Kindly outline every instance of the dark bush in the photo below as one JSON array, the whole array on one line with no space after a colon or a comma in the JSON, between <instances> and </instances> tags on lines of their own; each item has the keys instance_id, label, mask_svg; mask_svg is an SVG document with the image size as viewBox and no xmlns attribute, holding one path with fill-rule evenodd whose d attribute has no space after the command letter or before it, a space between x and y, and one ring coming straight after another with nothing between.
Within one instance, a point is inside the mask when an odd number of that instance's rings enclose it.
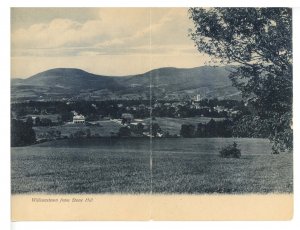
<instances>
[{"instance_id":1,"label":"dark bush","mask_svg":"<svg viewBox=\"0 0 300 230\"><path fill-rule=\"evenodd\" d=\"M35 132L32 127L32 123L28 122L24 122L20 120L13 119L11 122L11 145L12 147L23 146L34 144L36 140L36 136Z\"/></svg>"},{"instance_id":2,"label":"dark bush","mask_svg":"<svg viewBox=\"0 0 300 230\"><path fill-rule=\"evenodd\" d=\"M235 142L231 145L230 145L223 147L220 151L220 156L224 158L240 158L241 156L241 152L239 148L237 148L237 143Z\"/></svg>"},{"instance_id":3,"label":"dark bush","mask_svg":"<svg viewBox=\"0 0 300 230\"><path fill-rule=\"evenodd\" d=\"M119 137L127 137L131 136L131 132L129 128L127 127L120 127L118 134Z\"/></svg>"},{"instance_id":4,"label":"dark bush","mask_svg":"<svg viewBox=\"0 0 300 230\"><path fill-rule=\"evenodd\" d=\"M182 124L180 132L180 135L186 138L194 137L195 135L195 126L191 124Z\"/></svg>"},{"instance_id":5,"label":"dark bush","mask_svg":"<svg viewBox=\"0 0 300 230\"><path fill-rule=\"evenodd\" d=\"M155 137L159 136L158 135L158 133L162 132L162 131L159 125L157 124L159 123L152 123L152 135Z\"/></svg>"}]
</instances>

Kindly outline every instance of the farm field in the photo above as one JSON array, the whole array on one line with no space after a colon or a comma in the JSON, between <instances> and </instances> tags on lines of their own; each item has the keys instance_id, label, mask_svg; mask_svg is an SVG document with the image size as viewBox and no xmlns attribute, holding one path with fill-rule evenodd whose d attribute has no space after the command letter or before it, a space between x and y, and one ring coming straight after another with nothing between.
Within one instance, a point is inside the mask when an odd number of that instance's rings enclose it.
<instances>
[{"instance_id":1,"label":"farm field","mask_svg":"<svg viewBox=\"0 0 300 230\"><path fill-rule=\"evenodd\" d=\"M218 156L218 152L221 147L233 142L233 138L178 138L152 139L152 157L153 163L151 172L150 165L150 144L149 139L145 138L112 139L107 138L73 140L69 139L44 143L37 145L25 147L12 148L11 167L12 193L137 193L150 193L152 188L153 193L189 193L199 194L222 193L284 193L293 191L292 153L284 153L277 155L272 155L268 140L262 139L235 139L242 151L242 157L238 159L223 159Z\"/></svg>"},{"instance_id":2,"label":"farm field","mask_svg":"<svg viewBox=\"0 0 300 230\"><path fill-rule=\"evenodd\" d=\"M179 142L169 149L165 147L164 143L159 142L154 144L153 173L153 193L228 193L232 194L239 193L277 193L292 192L293 188L292 157L291 153L283 153L279 155L270 154L271 150L268 141L263 139L237 139L236 141L239 145L242 151L242 155L241 159L225 158L218 157L218 150L227 143L232 143L232 139L210 138L206 138L197 144L193 145L185 146L184 154Z\"/></svg>"},{"instance_id":3,"label":"farm field","mask_svg":"<svg viewBox=\"0 0 300 230\"><path fill-rule=\"evenodd\" d=\"M107 137L112 136L117 134L121 126L122 127L121 123L111 120L101 120L103 121L93 122L98 124L96 125L91 125L66 123L66 124L58 126L43 126L33 127L36 134L37 139L48 138L46 137L50 135L48 133L60 131L62 137L70 137L70 135L80 131L87 132L85 131L89 130L91 135L94 136L96 135L102 137ZM194 117L190 118L157 118L153 122L159 125L163 131L168 132L172 135L180 135L181 124L193 124L196 128L198 123L205 123L209 122L212 118L207 117ZM139 120L138 122L143 122L149 125L151 120L148 118L143 120ZM225 118L213 118L215 121L222 120Z\"/></svg>"},{"instance_id":4,"label":"farm field","mask_svg":"<svg viewBox=\"0 0 300 230\"><path fill-rule=\"evenodd\" d=\"M90 130L91 135L96 135L104 137L105 136L111 136L113 132L114 133L117 133L122 125L112 121L108 120L106 121L100 121L99 120L98 125L91 126L87 126L83 124L67 124L59 126L54 126L46 127L44 126L34 127L35 132L38 139L40 138L44 138L45 134L48 132L55 131L59 131L61 134L61 136L65 136L69 137L70 135L75 133L78 131L83 131Z\"/></svg>"}]
</instances>

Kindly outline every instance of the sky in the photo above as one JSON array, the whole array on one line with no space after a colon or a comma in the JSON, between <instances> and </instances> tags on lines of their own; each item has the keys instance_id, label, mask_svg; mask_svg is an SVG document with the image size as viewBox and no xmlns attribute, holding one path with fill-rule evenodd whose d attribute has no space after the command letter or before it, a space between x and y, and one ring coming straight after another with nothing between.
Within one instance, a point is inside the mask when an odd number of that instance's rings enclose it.
<instances>
[{"instance_id":1,"label":"sky","mask_svg":"<svg viewBox=\"0 0 300 230\"><path fill-rule=\"evenodd\" d=\"M188 8L11 8L11 78L26 78L51 68L79 68L92 73L113 76L121 76L142 73L161 67L170 67L187 68L205 65L210 58L204 54L200 54L188 34L194 25L188 16Z\"/></svg>"}]
</instances>

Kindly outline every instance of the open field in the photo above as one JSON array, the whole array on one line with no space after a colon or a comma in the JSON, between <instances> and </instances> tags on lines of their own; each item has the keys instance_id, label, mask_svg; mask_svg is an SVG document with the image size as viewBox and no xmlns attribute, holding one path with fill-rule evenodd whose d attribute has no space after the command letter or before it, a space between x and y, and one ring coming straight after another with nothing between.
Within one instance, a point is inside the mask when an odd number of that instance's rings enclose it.
<instances>
[{"instance_id":1,"label":"open field","mask_svg":"<svg viewBox=\"0 0 300 230\"><path fill-rule=\"evenodd\" d=\"M271 155L269 141L262 139L235 139L242 150L242 157L238 159L223 159L218 156L218 152L221 147L232 142L233 138L189 138L153 139L152 152L153 163L151 174L150 163L150 146L149 139L143 138L119 139L99 138L101 139L60 140L27 147L12 148L11 164L12 193L143 193L149 193L151 189L151 176L152 178L152 192L157 193L196 193L200 194L213 193L252 193L293 192L292 153L283 153L279 155Z\"/></svg>"},{"instance_id":2,"label":"open field","mask_svg":"<svg viewBox=\"0 0 300 230\"><path fill-rule=\"evenodd\" d=\"M79 131L84 131L84 132L89 129L91 134L92 135L107 136L111 136L113 132L114 133L117 133L122 125L115 122L108 120L104 120L106 121L97 121L98 125L88 126L84 124L67 124L59 126L52 126L48 127L44 126L34 127L35 132L38 139L40 138L44 138L44 135L48 132L54 131L58 131L61 132L61 136L65 136L69 137L70 135L75 133Z\"/></svg>"},{"instance_id":3,"label":"open field","mask_svg":"<svg viewBox=\"0 0 300 230\"><path fill-rule=\"evenodd\" d=\"M27 114L26 117L39 117L41 119L45 119L43 118L49 119L53 122L56 122L60 119L57 119L61 116L58 114L38 114L40 115L32 114Z\"/></svg>"},{"instance_id":4,"label":"open field","mask_svg":"<svg viewBox=\"0 0 300 230\"><path fill-rule=\"evenodd\" d=\"M121 126L121 121L117 122L114 120L100 120L102 121L92 122L98 125L91 125L66 123L66 124L58 126L43 126L33 127L36 134L37 139L42 139L47 137L48 133L53 132L59 131L62 137L67 136L65 137L70 137L70 135L80 131L87 132L85 131L90 130L90 134L93 136L97 135L101 137L107 137L115 135L119 130ZM212 119L208 117L192 117L190 118L157 118L153 123L158 123L162 130L166 132L167 131L172 135L180 135L181 124L193 124L196 128L198 123L207 123ZM149 125L151 120L148 118L141 121ZM222 120L225 118L212 118L217 121Z\"/></svg>"}]
</instances>

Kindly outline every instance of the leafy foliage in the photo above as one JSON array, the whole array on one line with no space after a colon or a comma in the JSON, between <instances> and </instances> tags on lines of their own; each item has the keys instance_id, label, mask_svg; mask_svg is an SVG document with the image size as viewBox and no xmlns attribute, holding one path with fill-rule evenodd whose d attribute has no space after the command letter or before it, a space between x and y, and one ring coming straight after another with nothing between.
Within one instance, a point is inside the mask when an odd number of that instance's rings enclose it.
<instances>
[{"instance_id":1,"label":"leafy foliage","mask_svg":"<svg viewBox=\"0 0 300 230\"><path fill-rule=\"evenodd\" d=\"M144 125L142 123L138 123L137 126L136 131L138 134L142 134L144 130Z\"/></svg>"},{"instance_id":2,"label":"leafy foliage","mask_svg":"<svg viewBox=\"0 0 300 230\"><path fill-rule=\"evenodd\" d=\"M180 135L184 137L194 137L195 135L195 126L191 124L182 124L180 132Z\"/></svg>"},{"instance_id":3,"label":"leafy foliage","mask_svg":"<svg viewBox=\"0 0 300 230\"><path fill-rule=\"evenodd\" d=\"M242 93L243 97L248 105L253 108L252 120L258 118L259 124L259 128L268 134L269 139L273 142L273 148L274 152L281 150L288 150L292 149L293 142L292 133L292 57L292 10L288 8L196 8L191 8L189 12L195 26L194 30L190 34L196 45L199 51L208 54L213 57L212 62L220 62L224 64L232 64L230 77L234 86L238 88ZM245 126L245 122L240 124Z\"/></svg>"},{"instance_id":4,"label":"leafy foliage","mask_svg":"<svg viewBox=\"0 0 300 230\"><path fill-rule=\"evenodd\" d=\"M121 137L127 137L131 136L131 132L129 128L127 127L122 127L119 129L118 136Z\"/></svg>"},{"instance_id":5,"label":"leafy foliage","mask_svg":"<svg viewBox=\"0 0 300 230\"><path fill-rule=\"evenodd\" d=\"M162 131L159 125L157 124L159 123L152 123L151 127L152 126L151 131L152 131L152 135L155 137L159 136L158 135L158 133L160 133Z\"/></svg>"},{"instance_id":6,"label":"leafy foliage","mask_svg":"<svg viewBox=\"0 0 300 230\"><path fill-rule=\"evenodd\" d=\"M231 145L227 145L229 146L223 147L220 151L220 156L226 158L239 158L241 157L241 153L240 149L237 148L237 143L235 142Z\"/></svg>"},{"instance_id":7,"label":"leafy foliage","mask_svg":"<svg viewBox=\"0 0 300 230\"><path fill-rule=\"evenodd\" d=\"M227 119L220 121L216 121L212 119L207 123L198 123L197 128L192 124L182 124L181 126L180 135L186 138L197 137L232 137L233 135L232 131L233 123L233 122L228 119ZM251 136L246 136L249 134L247 134L243 137L253 137Z\"/></svg>"},{"instance_id":8,"label":"leafy foliage","mask_svg":"<svg viewBox=\"0 0 300 230\"><path fill-rule=\"evenodd\" d=\"M12 119L11 124L11 146L13 147L29 145L35 143L36 139L36 136L34 131L32 128L32 122L24 122L20 120Z\"/></svg>"}]
</instances>

